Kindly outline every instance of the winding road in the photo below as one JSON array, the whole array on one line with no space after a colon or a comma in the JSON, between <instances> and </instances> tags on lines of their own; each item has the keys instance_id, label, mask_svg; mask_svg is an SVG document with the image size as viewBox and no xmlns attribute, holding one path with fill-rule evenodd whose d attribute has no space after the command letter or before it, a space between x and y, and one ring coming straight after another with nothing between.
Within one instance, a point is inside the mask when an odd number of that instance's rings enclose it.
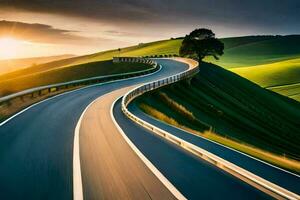
<instances>
[{"instance_id":1,"label":"winding road","mask_svg":"<svg viewBox=\"0 0 300 200\"><path fill-rule=\"evenodd\" d=\"M200 198L207 199L266 199L270 197L240 180L168 142L150 133L146 130L127 119L121 111L119 101L112 107L116 100L137 85L179 73L187 69L189 65L165 58L157 61L164 67L158 72L151 75L92 86L60 95L42 102L21 113L0 126L0 199L81 199L81 195L73 191L73 156L75 128L79 125L79 141L81 177L82 195L83 199L172 199L181 198L196 199ZM297 190L300 178L296 176L296 181L293 190ZM253 163L261 163L253 159ZM231 154L228 149L226 154Z\"/></svg>"}]
</instances>

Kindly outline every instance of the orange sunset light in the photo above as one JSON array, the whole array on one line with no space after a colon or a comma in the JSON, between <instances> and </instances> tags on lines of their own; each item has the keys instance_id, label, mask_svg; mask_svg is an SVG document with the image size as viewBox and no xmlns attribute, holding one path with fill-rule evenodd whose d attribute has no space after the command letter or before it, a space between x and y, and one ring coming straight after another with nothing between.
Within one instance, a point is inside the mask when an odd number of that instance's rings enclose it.
<instances>
[{"instance_id":1,"label":"orange sunset light","mask_svg":"<svg viewBox=\"0 0 300 200\"><path fill-rule=\"evenodd\" d=\"M20 51L21 46L24 41L22 41L15 39L11 37L2 37L4 38L0 38L0 59L8 59L13 58L17 56L19 49Z\"/></svg>"}]
</instances>

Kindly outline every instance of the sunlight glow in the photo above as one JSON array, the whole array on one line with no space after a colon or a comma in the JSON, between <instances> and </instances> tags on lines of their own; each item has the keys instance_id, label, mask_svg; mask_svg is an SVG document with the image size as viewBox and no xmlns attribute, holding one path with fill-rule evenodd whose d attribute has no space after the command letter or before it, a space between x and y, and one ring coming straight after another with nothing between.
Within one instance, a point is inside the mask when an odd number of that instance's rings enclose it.
<instances>
[{"instance_id":1,"label":"sunlight glow","mask_svg":"<svg viewBox=\"0 0 300 200\"><path fill-rule=\"evenodd\" d=\"M20 49L23 41L17 40L13 38L9 37L4 37L6 38L0 38L0 59L8 59L13 58L17 56L18 52Z\"/></svg>"}]
</instances>

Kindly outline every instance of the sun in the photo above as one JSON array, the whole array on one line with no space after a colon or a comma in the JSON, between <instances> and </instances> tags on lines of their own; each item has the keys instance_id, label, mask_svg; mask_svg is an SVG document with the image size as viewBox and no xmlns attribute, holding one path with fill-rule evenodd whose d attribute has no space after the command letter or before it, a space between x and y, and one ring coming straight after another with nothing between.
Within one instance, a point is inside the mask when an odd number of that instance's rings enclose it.
<instances>
[{"instance_id":1,"label":"sun","mask_svg":"<svg viewBox=\"0 0 300 200\"><path fill-rule=\"evenodd\" d=\"M20 48L21 44L22 41L9 37L4 37L6 38L0 38L0 59L8 59L16 57Z\"/></svg>"}]
</instances>

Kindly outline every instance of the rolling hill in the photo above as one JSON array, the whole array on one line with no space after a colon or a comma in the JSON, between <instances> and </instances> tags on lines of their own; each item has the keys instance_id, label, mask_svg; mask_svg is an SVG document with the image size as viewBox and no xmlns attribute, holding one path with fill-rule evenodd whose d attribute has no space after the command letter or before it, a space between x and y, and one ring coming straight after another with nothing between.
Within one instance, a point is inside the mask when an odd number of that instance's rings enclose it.
<instances>
[{"instance_id":1,"label":"rolling hill","mask_svg":"<svg viewBox=\"0 0 300 200\"><path fill-rule=\"evenodd\" d=\"M263 64L295 58L300 56L300 46L298 45L300 41L300 35L292 35L290 36L251 36L227 38L221 39L225 45L225 53L220 60L216 61L208 59L208 61L212 61L221 66L227 68L249 66ZM171 39L148 43L142 43L138 45L121 49L120 54L117 49L88 55L82 56L59 60L34 66L30 70L35 72L39 71L48 70L54 68L66 67L91 62L109 60L116 56L144 56L155 55L174 54L178 54L182 39Z\"/></svg>"}]
</instances>

